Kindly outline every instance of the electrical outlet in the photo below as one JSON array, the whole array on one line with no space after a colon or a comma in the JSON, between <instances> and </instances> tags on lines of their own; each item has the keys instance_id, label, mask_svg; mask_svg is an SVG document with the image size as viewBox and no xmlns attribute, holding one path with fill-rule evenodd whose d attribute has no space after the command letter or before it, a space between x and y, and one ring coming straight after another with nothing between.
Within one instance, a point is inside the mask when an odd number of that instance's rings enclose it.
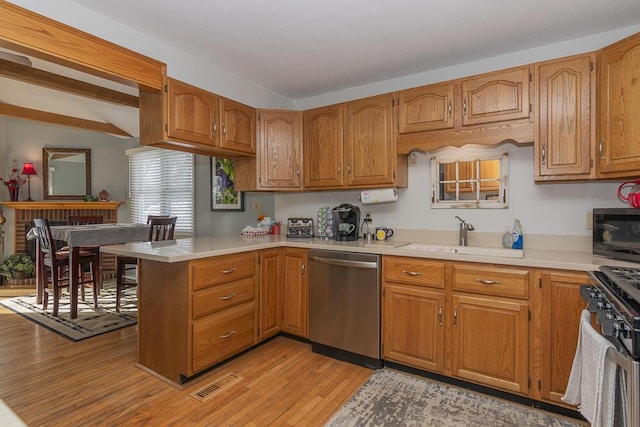
<instances>
[{"instance_id":1,"label":"electrical outlet","mask_svg":"<svg viewBox=\"0 0 640 427\"><path fill-rule=\"evenodd\" d=\"M588 211L586 217L586 229L588 230L592 230L593 228L593 215L591 211Z\"/></svg>"},{"instance_id":2,"label":"electrical outlet","mask_svg":"<svg viewBox=\"0 0 640 427\"><path fill-rule=\"evenodd\" d=\"M256 211L260 211L262 208L262 203L258 201L254 201L253 204L253 210Z\"/></svg>"}]
</instances>

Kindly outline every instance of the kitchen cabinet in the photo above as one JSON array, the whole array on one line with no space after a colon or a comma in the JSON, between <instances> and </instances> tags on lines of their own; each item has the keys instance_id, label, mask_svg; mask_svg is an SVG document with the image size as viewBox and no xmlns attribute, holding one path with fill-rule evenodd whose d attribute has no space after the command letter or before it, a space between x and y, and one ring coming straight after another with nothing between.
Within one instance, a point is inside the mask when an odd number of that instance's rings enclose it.
<instances>
[{"instance_id":1,"label":"kitchen cabinet","mask_svg":"<svg viewBox=\"0 0 640 427\"><path fill-rule=\"evenodd\" d=\"M596 95L595 60L595 53L590 53L535 64L537 102L535 110L536 128L536 137L534 147L535 180L540 182L549 181L563 181L591 179L595 178L595 99Z\"/></svg>"},{"instance_id":2,"label":"kitchen cabinet","mask_svg":"<svg viewBox=\"0 0 640 427\"><path fill-rule=\"evenodd\" d=\"M302 117L301 112L276 110L260 110L258 125L259 130L257 162L258 168L257 177L258 181L257 190L300 190L303 182L301 174L302 166Z\"/></svg>"},{"instance_id":3,"label":"kitchen cabinet","mask_svg":"<svg viewBox=\"0 0 640 427\"><path fill-rule=\"evenodd\" d=\"M214 94L189 84L164 76L164 90L156 92L140 92L140 144L186 151L211 156L255 156L255 109L243 104Z\"/></svg>"},{"instance_id":4,"label":"kitchen cabinet","mask_svg":"<svg viewBox=\"0 0 640 427\"><path fill-rule=\"evenodd\" d=\"M139 320L138 325L139 343L138 360L141 365L176 383L182 383L192 376L225 359L252 346L256 341L256 329L258 309L256 303L258 292L257 273L257 254L253 252L242 253L175 263L167 263L140 259L139 267Z\"/></svg>"},{"instance_id":5,"label":"kitchen cabinet","mask_svg":"<svg viewBox=\"0 0 640 427\"><path fill-rule=\"evenodd\" d=\"M444 262L399 257L383 256L383 358L438 373L444 373L445 353L445 321Z\"/></svg>"},{"instance_id":6,"label":"kitchen cabinet","mask_svg":"<svg viewBox=\"0 0 640 427\"><path fill-rule=\"evenodd\" d=\"M640 32L597 51L597 68L598 78L597 107L598 121L597 142L598 146L596 159L598 174L598 178L636 178L640 176L640 123L637 119L640 115L640 51Z\"/></svg>"},{"instance_id":7,"label":"kitchen cabinet","mask_svg":"<svg viewBox=\"0 0 640 427\"><path fill-rule=\"evenodd\" d=\"M282 299L283 311L281 329L283 332L305 338L309 338L308 331L308 291L309 281L307 272L308 262L308 253L307 249L286 248L283 251L283 264Z\"/></svg>"},{"instance_id":8,"label":"kitchen cabinet","mask_svg":"<svg viewBox=\"0 0 640 427\"><path fill-rule=\"evenodd\" d=\"M282 260L281 249L273 249L260 252L259 258L260 272L260 279L259 321L258 336L259 340L263 340L270 336L274 335L280 331L281 303L280 293L281 269Z\"/></svg>"},{"instance_id":9,"label":"kitchen cabinet","mask_svg":"<svg viewBox=\"0 0 640 427\"><path fill-rule=\"evenodd\" d=\"M304 185L305 189L328 188L338 188L343 186L343 104L338 104L304 111L303 116L303 141Z\"/></svg>"},{"instance_id":10,"label":"kitchen cabinet","mask_svg":"<svg viewBox=\"0 0 640 427\"><path fill-rule=\"evenodd\" d=\"M522 143L531 143L534 139L534 131L530 99L533 70L531 66L523 66L479 75L457 80L404 90L399 93L397 142L399 154L404 154L416 149L427 151L448 146L460 146L471 143L493 145L507 139Z\"/></svg>"},{"instance_id":11,"label":"kitchen cabinet","mask_svg":"<svg viewBox=\"0 0 640 427\"><path fill-rule=\"evenodd\" d=\"M539 389L542 399L558 405L569 406L560 399L565 393L577 345L579 327L581 314L586 305L580 294L580 285L588 283L587 273L556 270L541 270L538 279L541 294L540 313L540 338L536 342L536 350L541 354L541 361L540 365L541 375Z\"/></svg>"}]
</instances>

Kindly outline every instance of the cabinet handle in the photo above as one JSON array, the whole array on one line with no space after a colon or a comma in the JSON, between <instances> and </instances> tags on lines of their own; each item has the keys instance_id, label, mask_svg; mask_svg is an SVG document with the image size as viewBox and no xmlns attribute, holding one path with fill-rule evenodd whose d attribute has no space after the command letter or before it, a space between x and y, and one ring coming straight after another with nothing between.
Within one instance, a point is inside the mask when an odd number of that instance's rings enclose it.
<instances>
[{"instance_id":1,"label":"cabinet handle","mask_svg":"<svg viewBox=\"0 0 640 427\"><path fill-rule=\"evenodd\" d=\"M541 151L542 157L541 161L543 166L546 162L546 144L543 144L541 148L542 152Z\"/></svg>"},{"instance_id":2,"label":"cabinet handle","mask_svg":"<svg viewBox=\"0 0 640 427\"><path fill-rule=\"evenodd\" d=\"M234 293L230 294L232 295L228 295L220 297L220 300L225 301L227 301L232 299L237 295Z\"/></svg>"},{"instance_id":3,"label":"cabinet handle","mask_svg":"<svg viewBox=\"0 0 640 427\"><path fill-rule=\"evenodd\" d=\"M501 283L498 281L483 279L475 279L475 282L488 285L498 285Z\"/></svg>"},{"instance_id":4,"label":"cabinet handle","mask_svg":"<svg viewBox=\"0 0 640 427\"><path fill-rule=\"evenodd\" d=\"M449 101L448 106L448 114L450 118L452 114L452 103L453 102Z\"/></svg>"},{"instance_id":5,"label":"cabinet handle","mask_svg":"<svg viewBox=\"0 0 640 427\"><path fill-rule=\"evenodd\" d=\"M230 268L232 269L222 270L219 272L222 274L228 274L232 273L236 271L236 268Z\"/></svg>"},{"instance_id":6,"label":"cabinet handle","mask_svg":"<svg viewBox=\"0 0 640 427\"><path fill-rule=\"evenodd\" d=\"M402 272L407 275L412 276L422 276L423 273L422 272L418 272L403 270Z\"/></svg>"},{"instance_id":7,"label":"cabinet handle","mask_svg":"<svg viewBox=\"0 0 640 427\"><path fill-rule=\"evenodd\" d=\"M351 176L351 166L349 163L347 166L347 172L348 176Z\"/></svg>"},{"instance_id":8,"label":"cabinet handle","mask_svg":"<svg viewBox=\"0 0 640 427\"><path fill-rule=\"evenodd\" d=\"M230 337L234 335L235 335L236 331L234 330L231 331L225 334L219 336L219 339L225 339Z\"/></svg>"},{"instance_id":9,"label":"cabinet handle","mask_svg":"<svg viewBox=\"0 0 640 427\"><path fill-rule=\"evenodd\" d=\"M296 168L296 174L299 178L300 175L300 171L299 168L300 167Z\"/></svg>"},{"instance_id":10,"label":"cabinet handle","mask_svg":"<svg viewBox=\"0 0 640 427\"><path fill-rule=\"evenodd\" d=\"M442 305L439 305L438 314L438 320L439 326L442 326L442 318L443 310Z\"/></svg>"},{"instance_id":11,"label":"cabinet handle","mask_svg":"<svg viewBox=\"0 0 640 427\"><path fill-rule=\"evenodd\" d=\"M457 316L457 308L454 308L454 328L457 328L458 321Z\"/></svg>"},{"instance_id":12,"label":"cabinet handle","mask_svg":"<svg viewBox=\"0 0 640 427\"><path fill-rule=\"evenodd\" d=\"M341 165L338 165L337 168L337 172L339 176L341 173Z\"/></svg>"},{"instance_id":13,"label":"cabinet handle","mask_svg":"<svg viewBox=\"0 0 640 427\"><path fill-rule=\"evenodd\" d=\"M216 121L214 118L212 121L212 129L213 135L215 135L217 131L217 128Z\"/></svg>"},{"instance_id":14,"label":"cabinet handle","mask_svg":"<svg viewBox=\"0 0 640 427\"><path fill-rule=\"evenodd\" d=\"M605 160L604 149L604 141L605 143L604 137L601 137L600 141L599 142L598 149L600 156L601 160Z\"/></svg>"},{"instance_id":15,"label":"cabinet handle","mask_svg":"<svg viewBox=\"0 0 640 427\"><path fill-rule=\"evenodd\" d=\"M306 274L306 263L302 263L301 268L302 277L304 278Z\"/></svg>"},{"instance_id":16,"label":"cabinet handle","mask_svg":"<svg viewBox=\"0 0 640 427\"><path fill-rule=\"evenodd\" d=\"M463 102L463 114L466 115L467 115L467 101L466 97L464 97Z\"/></svg>"},{"instance_id":17,"label":"cabinet handle","mask_svg":"<svg viewBox=\"0 0 640 427\"><path fill-rule=\"evenodd\" d=\"M226 137L226 124L223 124L222 129L222 136L225 137Z\"/></svg>"}]
</instances>

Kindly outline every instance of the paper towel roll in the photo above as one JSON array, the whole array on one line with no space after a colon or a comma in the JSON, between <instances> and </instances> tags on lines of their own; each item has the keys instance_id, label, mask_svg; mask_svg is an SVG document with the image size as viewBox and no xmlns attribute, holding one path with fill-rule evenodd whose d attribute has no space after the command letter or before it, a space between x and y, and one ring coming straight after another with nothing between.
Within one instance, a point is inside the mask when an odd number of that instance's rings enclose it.
<instances>
[{"instance_id":1,"label":"paper towel roll","mask_svg":"<svg viewBox=\"0 0 640 427\"><path fill-rule=\"evenodd\" d=\"M390 188L386 189L382 189L370 190L362 191L360 195L360 199L363 205L393 202L397 201L398 197L398 192L396 188Z\"/></svg>"}]
</instances>

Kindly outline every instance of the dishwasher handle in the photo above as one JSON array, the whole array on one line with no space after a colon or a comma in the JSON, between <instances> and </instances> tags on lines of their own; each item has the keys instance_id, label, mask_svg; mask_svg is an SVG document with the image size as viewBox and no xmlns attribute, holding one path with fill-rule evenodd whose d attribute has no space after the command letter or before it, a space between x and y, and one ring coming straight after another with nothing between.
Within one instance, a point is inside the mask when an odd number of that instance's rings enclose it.
<instances>
[{"instance_id":1,"label":"dishwasher handle","mask_svg":"<svg viewBox=\"0 0 640 427\"><path fill-rule=\"evenodd\" d=\"M378 268L378 262L374 261L370 262L366 261L358 261L330 258L315 256L310 256L309 260L325 264L341 266L348 267L352 267L368 269L374 269Z\"/></svg>"}]
</instances>

